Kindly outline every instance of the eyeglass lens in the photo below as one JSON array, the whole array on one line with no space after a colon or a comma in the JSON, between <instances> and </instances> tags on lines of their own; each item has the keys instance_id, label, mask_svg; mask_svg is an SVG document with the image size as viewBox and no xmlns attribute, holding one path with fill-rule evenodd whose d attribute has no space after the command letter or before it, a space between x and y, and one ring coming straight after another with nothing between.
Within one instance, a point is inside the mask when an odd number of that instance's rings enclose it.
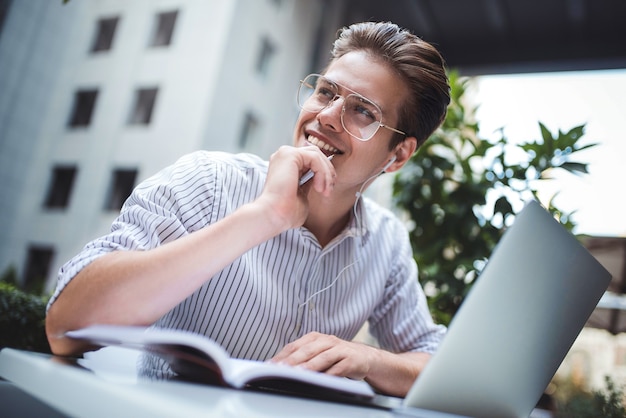
<instances>
[{"instance_id":1,"label":"eyeglass lens","mask_svg":"<svg viewBox=\"0 0 626 418\"><path fill-rule=\"evenodd\" d=\"M374 135L380 126L382 119L382 113L379 107L374 103L364 97L354 93L343 96L339 96L339 88L336 84L322 76L318 75L308 75L301 83L298 94L298 105L303 109L307 111L316 112L325 108L340 97L343 99L343 103L341 117L341 121L344 128L349 134L361 140L368 140Z\"/></svg>"}]
</instances>

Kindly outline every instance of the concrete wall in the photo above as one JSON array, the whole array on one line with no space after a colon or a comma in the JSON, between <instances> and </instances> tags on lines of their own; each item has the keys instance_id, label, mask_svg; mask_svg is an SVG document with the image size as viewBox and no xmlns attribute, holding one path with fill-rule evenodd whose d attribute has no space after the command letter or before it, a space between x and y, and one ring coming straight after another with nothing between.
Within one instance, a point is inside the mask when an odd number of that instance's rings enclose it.
<instances>
[{"instance_id":1,"label":"concrete wall","mask_svg":"<svg viewBox=\"0 0 626 418\"><path fill-rule=\"evenodd\" d=\"M0 38L0 173L0 217L7 221L0 244L0 272L13 264L22 275L29 245L42 245L54 248L54 255L47 279L48 288L53 286L58 268L81 249L86 242L107 232L117 212L103 209L113 169L137 169L139 182L187 153L197 149L255 152L266 158L280 145L291 143L293 123L297 114L295 95L299 79L312 70L319 33L334 34L342 2L294 0L113 0L56 2L30 0L12 2ZM75 165L78 170L67 208L51 209L43 207L53 167L60 164ZM67 127L76 91L95 87L99 91L91 121L88 127ZM156 105L149 125L129 125L128 120L137 88L158 87ZM158 13L179 10L171 44L163 47L149 47ZM111 50L91 53L98 19L119 16ZM242 128L248 112L259 120L257 132L244 147L239 146ZM257 71L257 62L264 39L269 41L274 51L266 72Z\"/></svg>"}]
</instances>

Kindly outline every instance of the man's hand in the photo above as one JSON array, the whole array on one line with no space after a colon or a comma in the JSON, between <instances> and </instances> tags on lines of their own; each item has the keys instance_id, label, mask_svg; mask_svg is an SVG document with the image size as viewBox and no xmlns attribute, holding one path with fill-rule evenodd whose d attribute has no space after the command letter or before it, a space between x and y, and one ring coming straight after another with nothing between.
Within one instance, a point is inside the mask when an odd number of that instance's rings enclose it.
<instances>
[{"instance_id":1,"label":"man's hand","mask_svg":"<svg viewBox=\"0 0 626 418\"><path fill-rule=\"evenodd\" d=\"M366 381L379 392L393 396L404 397L430 358L431 354L420 352L409 352L396 354L359 343L345 341L333 336L312 332L287 345L270 360L273 361L339 376Z\"/></svg>"},{"instance_id":2,"label":"man's hand","mask_svg":"<svg viewBox=\"0 0 626 418\"><path fill-rule=\"evenodd\" d=\"M287 345L271 360L274 362L278 362L294 366L300 366L311 370L318 371L337 376L347 377L358 380L364 379L368 376L371 364L375 362L378 350L366 345L342 340L334 336L313 332Z\"/></svg>"},{"instance_id":3,"label":"man's hand","mask_svg":"<svg viewBox=\"0 0 626 418\"><path fill-rule=\"evenodd\" d=\"M308 204L306 196L311 187L322 195L329 196L333 189L336 172L332 164L319 148L312 146L298 148L287 146L282 146L270 157L268 173L262 194L255 203L270 209L266 212L274 217L271 221L284 230L301 226L304 222L308 214ZM310 169L315 173L313 179L301 187L298 185L300 177Z\"/></svg>"}]
</instances>

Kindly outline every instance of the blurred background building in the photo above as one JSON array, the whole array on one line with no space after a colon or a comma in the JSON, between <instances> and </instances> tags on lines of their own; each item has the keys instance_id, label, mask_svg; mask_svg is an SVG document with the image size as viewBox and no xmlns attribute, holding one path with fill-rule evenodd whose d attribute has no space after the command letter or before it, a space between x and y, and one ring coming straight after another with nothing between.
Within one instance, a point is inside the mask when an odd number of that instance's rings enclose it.
<instances>
[{"instance_id":1,"label":"blurred background building","mask_svg":"<svg viewBox=\"0 0 626 418\"><path fill-rule=\"evenodd\" d=\"M111 0L71 1L28 0L2 2L2 22L0 40L0 216L4 223L0 248L0 271L14 265L24 287L52 286L59 267L90 240L109 231L110 224L134 185L189 152L199 149L257 153L266 157L281 144L290 143L297 110L294 97L300 77L316 70L321 41L327 49L339 23L335 17L342 2L262 0L239 0L217 1L195 0L128 1Z\"/></svg>"}]
</instances>

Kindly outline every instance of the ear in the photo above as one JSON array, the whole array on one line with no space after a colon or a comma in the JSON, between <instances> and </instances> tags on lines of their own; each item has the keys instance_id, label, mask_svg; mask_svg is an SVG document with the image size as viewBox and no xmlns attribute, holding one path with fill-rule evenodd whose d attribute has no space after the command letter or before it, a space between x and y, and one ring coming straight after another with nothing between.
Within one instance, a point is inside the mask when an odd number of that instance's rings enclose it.
<instances>
[{"instance_id":1,"label":"ear","mask_svg":"<svg viewBox=\"0 0 626 418\"><path fill-rule=\"evenodd\" d=\"M398 170L404 166L410 159L415 152L417 148L417 139L414 137L406 137L401 143L396 146L393 156L397 159L384 171L388 173L393 172Z\"/></svg>"}]
</instances>

